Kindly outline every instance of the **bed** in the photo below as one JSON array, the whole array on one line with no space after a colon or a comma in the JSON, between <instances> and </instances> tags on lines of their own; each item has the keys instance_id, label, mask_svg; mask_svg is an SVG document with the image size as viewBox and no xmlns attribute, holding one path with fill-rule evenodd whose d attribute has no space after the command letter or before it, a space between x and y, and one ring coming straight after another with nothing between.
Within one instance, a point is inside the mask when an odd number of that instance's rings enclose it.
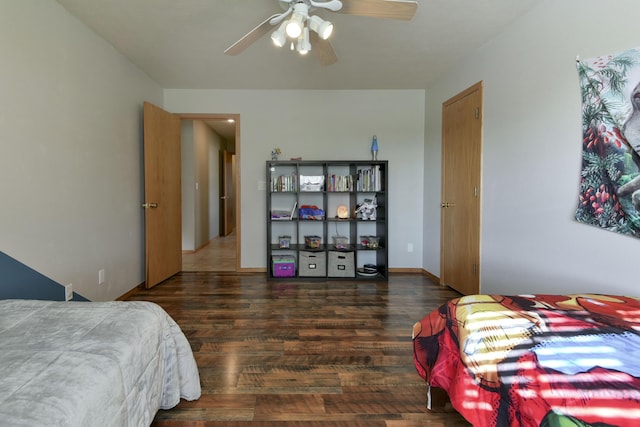
<instances>
[{"instance_id":1,"label":"bed","mask_svg":"<svg viewBox=\"0 0 640 427\"><path fill-rule=\"evenodd\" d=\"M178 404L181 398L188 400L198 399L201 393L198 370L189 343L177 324L160 306L149 302L63 302L28 300L0 300L0 424L10 426L149 426L159 409L169 409Z\"/></svg>"},{"instance_id":2,"label":"bed","mask_svg":"<svg viewBox=\"0 0 640 427\"><path fill-rule=\"evenodd\" d=\"M470 295L448 301L416 323L413 328L414 363L418 373L427 383L427 405L431 407L431 392L444 390L454 408L474 426L637 426L640 422L640 298L613 295L574 294L570 295Z\"/></svg>"}]
</instances>

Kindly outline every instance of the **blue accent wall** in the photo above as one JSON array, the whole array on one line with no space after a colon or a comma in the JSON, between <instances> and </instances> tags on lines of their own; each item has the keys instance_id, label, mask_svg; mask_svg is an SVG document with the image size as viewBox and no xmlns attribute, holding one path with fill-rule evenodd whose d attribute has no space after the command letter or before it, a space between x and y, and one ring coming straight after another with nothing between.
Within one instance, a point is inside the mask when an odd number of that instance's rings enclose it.
<instances>
[{"instance_id":1,"label":"blue accent wall","mask_svg":"<svg viewBox=\"0 0 640 427\"><path fill-rule=\"evenodd\" d=\"M64 286L30 268L2 252L0 252L0 299L26 299L45 300L64 301ZM73 296L73 301L89 301L74 291Z\"/></svg>"}]
</instances>

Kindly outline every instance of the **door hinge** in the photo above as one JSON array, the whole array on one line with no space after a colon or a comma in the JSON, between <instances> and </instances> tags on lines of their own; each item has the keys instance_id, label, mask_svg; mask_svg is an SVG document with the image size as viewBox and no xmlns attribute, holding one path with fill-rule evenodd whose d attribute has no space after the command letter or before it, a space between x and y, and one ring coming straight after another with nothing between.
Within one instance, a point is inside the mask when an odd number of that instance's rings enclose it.
<instances>
[{"instance_id":1,"label":"door hinge","mask_svg":"<svg viewBox=\"0 0 640 427\"><path fill-rule=\"evenodd\" d=\"M480 115L480 112L478 107L476 107L475 112L475 118L478 119L479 119Z\"/></svg>"},{"instance_id":2,"label":"door hinge","mask_svg":"<svg viewBox=\"0 0 640 427\"><path fill-rule=\"evenodd\" d=\"M473 274L476 275L477 273L477 265L475 262L473 265Z\"/></svg>"},{"instance_id":3,"label":"door hinge","mask_svg":"<svg viewBox=\"0 0 640 427\"><path fill-rule=\"evenodd\" d=\"M474 186L474 197L478 197L478 187L476 186Z\"/></svg>"}]
</instances>

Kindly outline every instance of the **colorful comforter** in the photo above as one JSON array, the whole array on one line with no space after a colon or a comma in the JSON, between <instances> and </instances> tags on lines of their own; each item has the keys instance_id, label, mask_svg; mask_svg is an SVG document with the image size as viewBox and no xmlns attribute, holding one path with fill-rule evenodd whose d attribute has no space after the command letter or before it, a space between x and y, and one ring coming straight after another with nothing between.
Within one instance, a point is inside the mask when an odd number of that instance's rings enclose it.
<instances>
[{"instance_id":1,"label":"colorful comforter","mask_svg":"<svg viewBox=\"0 0 640 427\"><path fill-rule=\"evenodd\" d=\"M455 409L475 426L637 426L640 422L640 299L620 296L582 294L578 295L471 295L449 301L414 325L414 359L417 372L433 387L439 387L447 392Z\"/></svg>"}]
</instances>

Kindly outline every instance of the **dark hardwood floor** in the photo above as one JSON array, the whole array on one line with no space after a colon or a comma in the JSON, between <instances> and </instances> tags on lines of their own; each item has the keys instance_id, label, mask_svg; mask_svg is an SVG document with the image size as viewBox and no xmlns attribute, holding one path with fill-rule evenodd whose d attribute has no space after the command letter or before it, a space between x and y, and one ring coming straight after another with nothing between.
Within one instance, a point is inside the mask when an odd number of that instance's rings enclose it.
<instances>
[{"instance_id":1,"label":"dark hardwood floor","mask_svg":"<svg viewBox=\"0 0 640 427\"><path fill-rule=\"evenodd\" d=\"M371 427L470 426L461 416L453 411L429 412L425 407L426 384L418 375L413 364L411 333L413 324L448 299L460 296L456 291L436 285L420 274L391 274L388 283L339 281L321 282L267 282L263 274L249 275L206 272L183 272L150 290L141 290L127 299L153 301L162 306L178 323L189 340L199 368L203 396L195 402L182 401L176 408L158 413L152 425L160 427L274 426L367 426Z\"/></svg>"}]
</instances>

